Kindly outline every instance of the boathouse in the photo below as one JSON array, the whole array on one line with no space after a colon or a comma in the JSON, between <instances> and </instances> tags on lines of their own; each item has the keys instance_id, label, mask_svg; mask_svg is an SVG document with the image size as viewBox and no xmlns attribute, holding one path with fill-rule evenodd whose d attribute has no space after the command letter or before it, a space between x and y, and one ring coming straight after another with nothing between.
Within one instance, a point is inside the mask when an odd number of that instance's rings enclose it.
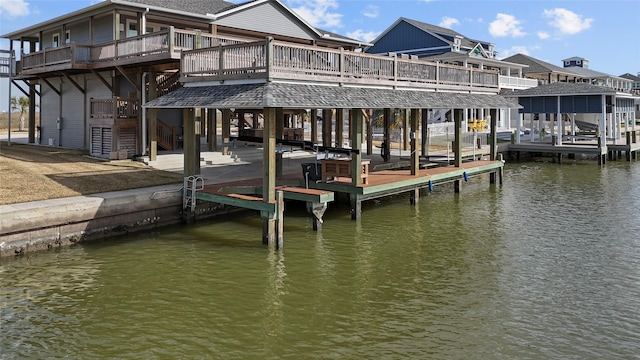
<instances>
[{"instance_id":1,"label":"boathouse","mask_svg":"<svg viewBox=\"0 0 640 360\"><path fill-rule=\"evenodd\" d=\"M488 145L478 150L475 143L465 149L463 121L471 108L487 108L494 120L499 118L499 109L519 107L498 94L498 72L436 63L405 56L374 55L342 49L331 49L278 41L269 37L262 41L213 47L182 52L180 67L182 88L148 102L145 107L151 109L180 109L185 120L184 163L185 187L194 199L212 201L261 211L263 220L263 239L265 243L282 242L283 199L291 189L281 187L278 182L281 171L282 154L278 151L280 145L307 147L326 154L342 154L342 157L325 157L317 181L308 181L300 186L309 191L304 199L313 207L321 205L320 197L326 192L347 194L350 202L352 219L361 217L361 203L367 200L408 191L417 202L420 189L432 187L434 183L454 182L459 192L461 182L475 175L489 172L493 183L504 165L497 155L496 121L491 121ZM216 109L222 112L261 114L263 119L259 140L263 150L263 183L250 194L233 190L206 189L204 179L198 180L198 136L200 125L196 123L196 109ZM383 109L386 137L392 109L406 109L410 119L410 159L405 169L375 171L369 167L371 161L363 159L362 145L366 119L372 109ZM418 148L421 130L426 129L426 111L435 108L453 108L454 135L451 160L435 169L424 166L427 152ZM284 132L285 113L304 108L314 118L321 112L324 128L322 141L316 138L317 132L312 131L311 139L287 139ZM332 119L348 112L349 144L344 146L341 141L334 147ZM381 151L389 153L388 141Z\"/></svg>"}]
</instances>

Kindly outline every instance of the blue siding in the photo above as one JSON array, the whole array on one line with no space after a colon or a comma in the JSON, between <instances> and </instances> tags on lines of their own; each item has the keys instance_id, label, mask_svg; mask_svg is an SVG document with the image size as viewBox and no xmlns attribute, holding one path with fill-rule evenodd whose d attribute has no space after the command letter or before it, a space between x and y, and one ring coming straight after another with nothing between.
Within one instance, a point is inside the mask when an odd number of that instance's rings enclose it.
<instances>
[{"instance_id":1,"label":"blue siding","mask_svg":"<svg viewBox=\"0 0 640 360\"><path fill-rule=\"evenodd\" d=\"M420 49L436 47L449 46L447 42L441 40L406 22L402 21L376 42L376 44L367 50L368 53L381 54L392 52L402 53L407 50L416 49ZM439 50L438 53L446 51Z\"/></svg>"},{"instance_id":2,"label":"blue siding","mask_svg":"<svg viewBox=\"0 0 640 360\"><path fill-rule=\"evenodd\" d=\"M594 114L602 113L602 100L600 95L577 95L575 96L562 96L560 102L560 113L574 113L585 114L589 113ZM548 114L558 112L556 96L543 96L539 97L522 97L518 99L519 104L524 107L518 112L523 113L544 113Z\"/></svg>"}]
</instances>

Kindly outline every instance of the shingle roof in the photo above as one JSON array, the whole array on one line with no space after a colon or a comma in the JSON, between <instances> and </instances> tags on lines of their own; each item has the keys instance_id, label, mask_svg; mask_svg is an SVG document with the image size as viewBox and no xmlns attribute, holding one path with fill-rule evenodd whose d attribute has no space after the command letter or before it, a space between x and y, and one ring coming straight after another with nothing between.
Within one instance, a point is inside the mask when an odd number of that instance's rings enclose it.
<instances>
[{"instance_id":1,"label":"shingle roof","mask_svg":"<svg viewBox=\"0 0 640 360\"><path fill-rule=\"evenodd\" d=\"M227 9L237 6L237 4L221 0L185 0L181 1L175 0L123 0L128 2L140 4L157 7L161 7L173 10L178 10L190 13L203 15L210 14L214 14Z\"/></svg>"},{"instance_id":2,"label":"shingle roof","mask_svg":"<svg viewBox=\"0 0 640 360\"><path fill-rule=\"evenodd\" d=\"M414 90L355 87L269 82L253 84L184 87L147 103L144 107L159 108L238 108L251 109L267 107L298 108L363 108L367 109L398 108L519 108L518 104L499 95L424 91Z\"/></svg>"},{"instance_id":3,"label":"shingle roof","mask_svg":"<svg viewBox=\"0 0 640 360\"><path fill-rule=\"evenodd\" d=\"M516 90L503 94L504 96L508 97L543 96L551 96L574 95L613 95L617 93L615 89L583 83L554 82L554 83L542 85L528 89Z\"/></svg>"},{"instance_id":4,"label":"shingle roof","mask_svg":"<svg viewBox=\"0 0 640 360\"><path fill-rule=\"evenodd\" d=\"M517 54L503 59L501 60L514 63L524 64L530 67L523 70L523 74L536 73L550 73L548 72L557 73L566 73L571 74L572 72L560 67L543 61L523 54Z\"/></svg>"},{"instance_id":5,"label":"shingle roof","mask_svg":"<svg viewBox=\"0 0 640 360\"><path fill-rule=\"evenodd\" d=\"M620 75L620 77L630 80L637 81L635 82L640 81L640 76L637 76L629 73L625 73L625 74Z\"/></svg>"},{"instance_id":6,"label":"shingle roof","mask_svg":"<svg viewBox=\"0 0 640 360\"><path fill-rule=\"evenodd\" d=\"M462 47L467 48L473 48L477 43L481 43L485 44L488 42L475 40L468 38L461 34L451 29L446 28L406 18L400 18L403 20L419 28L424 31L429 32L440 35L444 35L452 37L458 36L462 38L461 43Z\"/></svg>"}]
</instances>

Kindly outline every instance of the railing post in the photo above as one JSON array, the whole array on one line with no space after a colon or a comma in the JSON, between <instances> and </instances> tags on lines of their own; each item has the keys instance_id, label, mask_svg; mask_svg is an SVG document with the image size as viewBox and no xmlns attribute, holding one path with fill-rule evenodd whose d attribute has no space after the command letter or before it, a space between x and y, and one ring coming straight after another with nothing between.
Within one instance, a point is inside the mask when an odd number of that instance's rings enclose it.
<instances>
[{"instance_id":1,"label":"railing post","mask_svg":"<svg viewBox=\"0 0 640 360\"><path fill-rule=\"evenodd\" d=\"M218 76L221 76L223 73L225 64L224 61L224 50L222 44L219 44L218 47L218 53L219 61L218 68Z\"/></svg>"},{"instance_id":2,"label":"railing post","mask_svg":"<svg viewBox=\"0 0 640 360\"><path fill-rule=\"evenodd\" d=\"M345 71L345 58L344 49L345 48L341 47L339 48L340 52L339 65L339 77L342 79L344 77Z\"/></svg>"},{"instance_id":3,"label":"railing post","mask_svg":"<svg viewBox=\"0 0 640 360\"><path fill-rule=\"evenodd\" d=\"M169 28L168 39L168 48L170 56L173 54L175 45L175 30L174 26L170 26Z\"/></svg>"},{"instance_id":4,"label":"railing post","mask_svg":"<svg viewBox=\"0 0 640 360\"><path fill-rule=\"evenodd\" d=\"M436 62L436 71L435 84L438 85L440 84L440 62Z\"/></svg>"},{"instance_id":5,"label":"railing post","mask_svg":"<svg viewBox=\"0 0 640 360\"><path fill-rule=\"evenodd\" d=\"M76 48L76 44L74 43L72 43L70 47L70 53L71 67L73 68L76 62L76 52L77 54Z\"/></svg>"},{"instance_id":6,"label":"railing post","mask_svg":"<svg viewBox=\"0 0 640 360\"><path fill-rule=\"evenodd\" d=\"M393 79L394 83L397 83L398 79L398 58L397 53L393 53Z\"/></svg>"},{"instance_id":7,"label":"railing post","mask_svg":"<svg viewBox=\"0 0 640 360\"><path fill-rule=\"evenodd\" d=\"M469 86L473 86L473 69L471 68L468 69L469 73L468 79L469 85Z\"/></svg>"},{"instance_id":8,"label":"railing post","mask_svg":"<svg viewBox=\"0 0 640 360\"><path fill-rule=\"evenodd\" d=\"M195 31L195 49L199 49L202 47L201 43L202 39L201 30L197 29Z\"/></svg>"},{"instance_id":9,"label":"railing post","mask_svg":"<svg viewBox=\"0 0 640 360\"><path fill-rule=\"evenodd\" d=\"M271 81L271 75L273 64L273 37L267 37L266 40L265 48L266 72L266 77L267 81Z\"/></svg>"}]
</instances>

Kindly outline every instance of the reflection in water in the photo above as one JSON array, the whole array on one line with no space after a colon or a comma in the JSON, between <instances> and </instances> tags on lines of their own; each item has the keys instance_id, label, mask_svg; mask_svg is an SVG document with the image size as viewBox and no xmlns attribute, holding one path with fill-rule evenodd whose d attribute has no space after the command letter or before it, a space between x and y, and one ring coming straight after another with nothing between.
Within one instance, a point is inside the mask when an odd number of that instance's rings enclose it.
<instances>
[{"instance_id":1,"label":"reflection in water","mask_svg":"<svg viewBox=\"0 0 640 360\"><path fill-rule=\"evenodd\" d=\"M640 206L640 165L615 162L604 167L580 162L560 166L542 163L507 164L503 187L488 186L488 177L472 178L457 195L448 184L423 193L417 206L409 205L408 195L364 203L363 220L351 222L347 207L331 205L321 232L315 232L302 207L287 204L284 251L263 247L260 242L261 220L256 214L241 218L222 218L188 227L169 228L156 233L124 237L119 241L99 242L0 262L0 359L47 358L222 358L226 359L445 358L637 358L637 330L640 326L640 227L635 214Z\"/></svg>"}]
</instances>

